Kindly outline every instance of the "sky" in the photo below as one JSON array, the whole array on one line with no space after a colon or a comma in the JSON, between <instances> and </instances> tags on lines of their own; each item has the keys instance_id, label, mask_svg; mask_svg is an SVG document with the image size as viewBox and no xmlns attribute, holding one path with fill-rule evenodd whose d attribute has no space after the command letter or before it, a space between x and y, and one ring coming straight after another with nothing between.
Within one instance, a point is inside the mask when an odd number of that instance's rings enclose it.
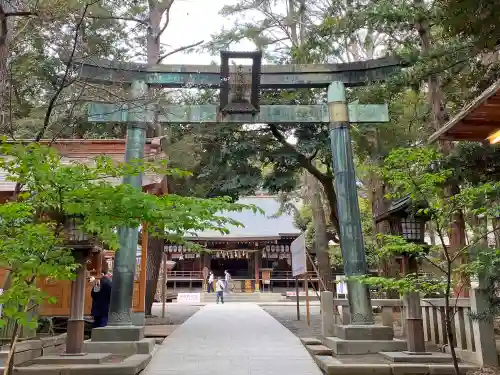
<instances>
[{"instance_id":1,"label":"sky","mask_svg":"<svg viewBox=\"0 0 500 375\"><path fill-rule=\"evenodd\" d=\"M226 4L233 4L237 0L175 0L170 15L170 23L166 31L162 36L162 43L169 45L169 51L187 45L203 40L206 42L210 40L210 35L219 31L224 27L228 28L232 26L234 21L226 19L218 15L219 10ZM206 54L188 54L178 53L169 57L162 62L164 64L209 64L213 61L220 62L219 57ZM247 42L232 46L231 50L254 50L255 48L251 42Z\"/></svg>"}]
</instances>

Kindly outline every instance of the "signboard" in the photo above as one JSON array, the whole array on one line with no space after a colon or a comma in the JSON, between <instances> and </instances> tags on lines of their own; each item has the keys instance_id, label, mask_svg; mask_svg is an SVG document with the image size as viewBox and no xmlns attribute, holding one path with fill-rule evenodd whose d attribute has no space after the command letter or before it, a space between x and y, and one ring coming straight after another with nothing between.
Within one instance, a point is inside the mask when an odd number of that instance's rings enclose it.
<instances>
[{"instance_id":1,"label":"signboard","mask_svg":"<svg viewBox=\"0 0 500 375\"><path fill-rule=\"evenodd\" d=\"M342 275L341 277L340 275L336 281L336 289L337 295L342 294L347 294L347 288L346 277Z\"/></svg>"},{"instance_id":2,"label":"signboard","mask_svg":"<svg viewBox=\"0 0 500 375\"><path fill-rule=\"evenodd\" d=\"M199 293L178 293L177 298L177 303L191 303L195 304L201 302L201 294Z\"/></svg>"},{"instance_id":3,"label":"signboard","mask_svg":"<svg viewBox=\"0 0 500 375\"><path fill-rule=\"evenodd\" d=\"M271 270L269 269L264 269L260 270L262 271L262 280L266 281L270 281L271 277Z\"/></svg>"},{"instance_id":4,"label":"signboard","mask_svg":"<svg viewBox=\"0 0 500 375\"><path fill-rule=\"evenodd\" d=\"M307 271L306 252L305 235L303 232L297 239L292 242L290 247L292 258L292 276L296 277L297 276L305 274Z\"/></svg>"}]
</instances>

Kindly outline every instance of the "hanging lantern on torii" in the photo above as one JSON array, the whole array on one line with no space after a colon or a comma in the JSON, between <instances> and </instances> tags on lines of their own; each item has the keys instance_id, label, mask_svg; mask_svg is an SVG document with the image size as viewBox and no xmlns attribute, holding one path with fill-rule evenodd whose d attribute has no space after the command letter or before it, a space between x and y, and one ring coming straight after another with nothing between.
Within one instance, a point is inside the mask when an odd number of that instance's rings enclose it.
<instances>
[{"instance_id":1,"label":"hanging lantern on torii","mask_svg":"<svg viewBox=\"0 0 500 375\"><path fill-rule=\"evenodd\" d=\"M250 114L254 115L259 112L260 90L261 63L262 59L262 51L245 52L221 51L221 69L220 74L221 78L220 97L220 111L223 115L232 114ZM239 59L252 59L252 65L248 66L240 65L236 64L230 67L229 62L230 59L238 60Z\"/></svg>"}]
</instances>

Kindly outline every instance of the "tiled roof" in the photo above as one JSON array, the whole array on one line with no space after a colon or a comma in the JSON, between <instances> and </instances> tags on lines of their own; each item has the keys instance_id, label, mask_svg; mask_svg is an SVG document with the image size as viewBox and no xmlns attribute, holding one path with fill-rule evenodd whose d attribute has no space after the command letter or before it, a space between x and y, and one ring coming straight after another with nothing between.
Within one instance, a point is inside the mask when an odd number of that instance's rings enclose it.
<instances>
[{"instance_id":1,"label":"tiled roof","mask_svg":"<svg viewBox=\"0 0 500 375\"><path fill-rule=\"evenodd\" d=\"M92 164L95 158L101 155L105 155L119 162L124 162L124 156L125 140L119 139L108 140L62 140L54 142L52 145L63 156L61 162L66 165L76 162L87 164ZM8 193L14 191L15 187L15 182L8 181L6 172L0 168L0 192ZM143 186L147 186L152 184L161 182L162 177L156 174L146 173L143 177ZM153 159L160 156L157 150L147 144L145 148L145 159ZM121 178L109 178L109 182L117 185L121 183Z\"/></svg>"},{"instance_id":2,"label":"tiled roof","mask_svg":"<svg viewBox=\"0 0 500 375\"><path fill-rule=\"evenodd\" d=\"M236 220L245 226L244 227L226 226L230 233L224 236L220 232L214 231L206 231L196 233L195 239L203 239L218 240L242 238L248 239L251 238L259 238L289 236L298 236L301 232L293 223L293 216L286 213L277 217L273 217L280 210L280 204L275 196L252 196L240 198L237 203L257 206L263 210L266 214L255 213L251 210L245 210L241 212L221 212L217 214Z\"/></svg>"},{"instance_id":3,"label":"tiled roof","mask_svg":"<svg viewBox=\"0 0 500 375\"><path fill-rule=\"evenodd\" d=\"M14 192L15 187L15 183L7 180L7 174L4 170L0 169L0 192Z\"/></svg>"},{"instance_id":4,"label":"tiled roof","mask_svg":"<svg viewBox=\"0 0 500 375\"><path fill-rule=\"evenodd\" d=\"M16 183L11 181L7 181L7 174L4 170L0 169L0 192L13 192L15 188ZM161 183L162 177L156 174L150 173L146 173L143 177L143 186L147 186L152 184ZM67 165L76 162L87 164L92 164L94 160L90 159L68 158L63 158L61 163ZM123 178L108 178L107 181L114 185L119 185Z\"/></svg>"}]
</instances>

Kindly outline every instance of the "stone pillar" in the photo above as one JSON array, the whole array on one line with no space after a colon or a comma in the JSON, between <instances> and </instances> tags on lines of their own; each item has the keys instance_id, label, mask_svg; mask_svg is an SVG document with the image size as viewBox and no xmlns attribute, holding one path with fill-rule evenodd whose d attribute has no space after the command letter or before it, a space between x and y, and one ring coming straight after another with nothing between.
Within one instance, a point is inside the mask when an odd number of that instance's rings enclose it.
<instances>
[{"instance_id":1,"label":"stone pillar","mask_svg":"<svg viewBox=\"0 0 500 375\"><path fill-rule=\"evenodd\" d=\"M255 271L255 290L256 292L260 292L260 271L261 257L260 250L259 250L254 253Z\"/></svg>"},{"instance_id":2,"label":"stone pillar","mask_svg":"<svg viewBox=\"0 0 500 375\"><path fill-rule=\"evenodd\" d=\"M64 355L72 356L84 355L84 323L85 292L86 272L86 268L87 250L74 251L75 262L79 265L76 271L76 277L74 281L72 281L71 291L70 314L67 325L66 351L65 351Z\"/></svg>"},{"instance_id":3,"label":"stone pillar","mask_svg":"<svg viewBox=\"0 0 500 375\"><path fill-rule=\"evenodd\" d=\"M328 337L335 336L335 331L334 326L335 328L334 313L334 296L332 292L327 291L323 291L321 294L321 303L320 301L321 307L321 333L322 337Z\"/></svg>"},{"instance_id":4,"label":"stone pillar","mask_svg":"<svg viewBox=\"0 0 500 375\"><path fill-rule=\"evenodd\" d=\"M493 323L472 319L474 341L478 364L482 366L491 366L495 367L498 366L498 355L496 349L495 336ZM486 295L478 289L476 288L471 290L470 297L471 311L474 313L479 313L485 311L488 306L488 300Z\"/></svg>"}]
</instances>

